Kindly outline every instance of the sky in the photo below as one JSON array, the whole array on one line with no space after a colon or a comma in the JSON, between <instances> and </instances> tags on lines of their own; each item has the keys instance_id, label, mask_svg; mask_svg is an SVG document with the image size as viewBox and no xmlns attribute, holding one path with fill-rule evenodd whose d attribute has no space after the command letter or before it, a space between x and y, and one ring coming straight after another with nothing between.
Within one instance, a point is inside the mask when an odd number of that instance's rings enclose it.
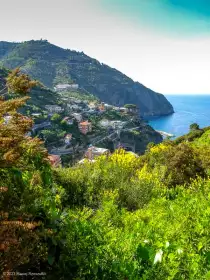
<instances>
[{"instance_id":1,"label":"sky","mask_svg":"<svg viewBox=\"0 0 210 280\"><path fill-rule=\"evenodd\" d=\"M88 55L119 70L133 79L158 92L166 94L210 94L210 0L61 0L57 1L51 0L12 0L1 3L1 11L0 24L1 28L0 41L14 41L19 42L34 39L46 39L50 42L61 47L82 51Z\"/></svg>"}]
</instances>

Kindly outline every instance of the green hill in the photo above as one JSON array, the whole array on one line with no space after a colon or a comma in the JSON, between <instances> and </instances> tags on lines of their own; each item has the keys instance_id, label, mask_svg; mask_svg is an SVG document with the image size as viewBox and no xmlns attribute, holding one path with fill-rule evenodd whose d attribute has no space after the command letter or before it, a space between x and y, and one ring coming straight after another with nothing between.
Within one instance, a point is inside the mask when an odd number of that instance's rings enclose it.
<instances>
[{"instance_id":1,"label":"green hill","mask_svg":"<svg viewBox=\"0 0 210 280\"><path fill-rule=\"evenodd\" d=\"M162 94L157 93L134 81L115 69L108 66L86 55L82 52L78 52L70 50L66 50L51 44L45 40L37 41L32 41L17 43L0 42L0 65L10 69L18 67L27 72L32 77L40 81L46 86L52 89L57 83L70 83L74 82L79 84L81 88L82 88L101 99L101 100L114 105L122 106L127 103L136 104L139 108L142 116L163 115L173 113L173 107Z\"/></svg>"}]
</instances>

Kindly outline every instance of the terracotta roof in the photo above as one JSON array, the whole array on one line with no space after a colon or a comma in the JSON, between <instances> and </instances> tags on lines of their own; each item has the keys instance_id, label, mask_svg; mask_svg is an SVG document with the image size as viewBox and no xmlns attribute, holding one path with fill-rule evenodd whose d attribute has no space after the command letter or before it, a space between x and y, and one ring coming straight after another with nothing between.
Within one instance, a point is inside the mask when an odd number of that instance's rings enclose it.
<instances>
[{"instance_id":1,"label":"terracotta roof","mask_svg":"<svg viewBox=\"0 0 210 280\"><path fill-rule=\"evenodd\" d=\"M90 122L86 121L82 122L81 121L80 125L85 125L92 124Z\"/></svg>"},{"instance_id":2,"label":"terracotta roof","mask_svg":"<svg viewBox=\"0 0 210 280\"><path fill-rule=\"evenodd\" d=\"M48 158L52 163L56 162L60 160L60 156L58 155L49 155Z\"/></svg>"}]
</instances>

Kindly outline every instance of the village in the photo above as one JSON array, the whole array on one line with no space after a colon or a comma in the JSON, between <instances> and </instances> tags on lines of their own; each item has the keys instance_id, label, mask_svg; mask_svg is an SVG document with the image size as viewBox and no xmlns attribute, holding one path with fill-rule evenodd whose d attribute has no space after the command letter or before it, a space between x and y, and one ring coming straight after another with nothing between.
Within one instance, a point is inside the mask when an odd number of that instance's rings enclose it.
<instances>
[{"instance_id":1,"label":"village","mask_svg":"<svg viewBox=\"0 0 210 280\"><path fill-rule=\"evenodd\" d=\"M134 131L139 128L141 121L138 108L132 104L128 104L123 107L116 107L106 103L102 102L96 98L85 94L82 94L78 84L58 84L54 89L60 96L60 105L45 105L45 110L41 113L32 113L34 124L32 131L27 135L37 136L44 140L46 148L48 149L50 162L55 167L72 164L83 163L86 159L92 162L99 156L103 154L108 154L121 147L130 152L135 152L135 149L125 143L121 143L120 135L122 131Z\"/></svg>"}]
</instances>

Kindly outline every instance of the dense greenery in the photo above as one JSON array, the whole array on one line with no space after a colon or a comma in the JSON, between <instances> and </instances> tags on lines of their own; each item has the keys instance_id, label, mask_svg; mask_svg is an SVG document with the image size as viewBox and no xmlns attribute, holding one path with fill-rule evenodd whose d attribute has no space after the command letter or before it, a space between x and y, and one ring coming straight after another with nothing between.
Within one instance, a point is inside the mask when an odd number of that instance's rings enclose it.
<instances>
[{"instance_id":1,"label":"dense greenery","mask_svg":"<svg viewBox=\"0 0 210 280\"><path fill-rule=\"evenodd\" d=\"M99 102L99 99L95 96L86 92L85 91L80 89L80 90L75 91L71 91L61 92L58 94L63 98L74 98L78 100L92 102Z\"/></svg>"},{"instance_id":2,"label":"dense greenery","mask_svg":"<svg viewBox=\"0 0 210 280\"><path fill-rule=\"evenodd\" d=\"M20 115L17 110L27 100L25 96L34 83L18 72L14 72L7 80L7 86L16 97L10 101L1 96L0 126L0 271L5 274L12 271L25 272L46 272L45 279L123 279L145 279L202 280L210 278L210 184L209 180L210 156L210 129L203 129L202 134L194 134L194 130L186 137L178 141L166 141L158 145L149 145L145 155L137 157L120 149L110 156L101 156L93 163L86 162L82 165L76 165L70 168L51 169L47 160L47 154L39 140L24 136L25 132L32 124L30 120ZM5 123L5 116L8 112L13 117ZM17 88L17 80L21 82Z\"/></svg>"}]
</instances>

